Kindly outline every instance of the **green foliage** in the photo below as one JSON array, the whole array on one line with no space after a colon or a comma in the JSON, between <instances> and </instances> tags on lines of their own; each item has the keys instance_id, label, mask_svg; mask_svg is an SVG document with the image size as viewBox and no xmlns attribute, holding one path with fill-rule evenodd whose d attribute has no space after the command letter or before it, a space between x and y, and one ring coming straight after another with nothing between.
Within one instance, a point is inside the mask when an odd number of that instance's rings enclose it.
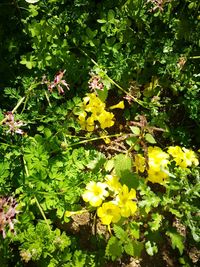
<instances>
[{"instance_id":1,"label":"green foliage","mask_svg":"<svg viewBox=\"0 0 200 267\"><path fill-rule=\"evenodd\" d=\"M135 257L140 257L142 249L143 249L143 243L136 240L134 237L138 237L136 236L138 235L135 231L134 236L132 231L132 235L129 235L127 229L124 230L123 228L115 224L113 228L115 236L112 236L109 240L106 247L106 255L112 259L113 260L114 260L121 257L123 252L124 252L129 255ZM137 226L135 223L135 228L137 228Z\"/></svg>"},{"instance_id":2,"label":"green foliage","mask_svg":"<svg viewBox=\"0 0 200 267\"><path fill-rule=\"evenodd\" d=\"M183 236L182 236L175 231L173 230L169 231L168 230L166 234L170 237L172 244L172 248L178 248L178 249L180 253L181 254L182 254L184 249Z\"/></svg>"},{"instance_id":3,"label":"green foliage","mask_svg":"<svg viewBox=\"0 0 200 267\"><path fill-rule=\"evenodd\" d=\"M2 0L0 4L0 90L0 226L0 231L5 234L0 243L0 261L2 267L31 265L45 267L64 266L103 266L110 258L113 262L122 259L124 255L139 258L143 249L151 256L161 252L165 242L175 256L183 266L191 266L188 252L191 247L197 247L200 240L199 219L200 171L198 166L194 164L184 169L179 168L174 160L170 159L169 178L165 185L151 183L145 179L148 169L148 147L156 145L164 149L173 144L199 149L200 118L199 113L199 37L200 23L198 10L200 5L198 0L162 1L161 6L155 1L123 0L117 1L69 0L14 0ZM125 218L103 230L99 231L94 208L85 207L81 196L89 181L104 181L106 174L118 176L120 184L136 189L137 210L133 217ZM81 129L78 120L82 106L82 98L91 88L91 76L99 77L104 89L93 88L100 99L109 107L123 99L125 104L125 110L113 109L115 119L114 126L103 132L97 127L92 131L87 133ZM4 213L11 211L3 206L3 197L13 197L18 204L17 218L5 223ZM137 170L135 159L136 154L144 154L145 171ZM90 214L88 222L80 211L87 209ZM74 214L69 218L64 217L66 210Z\"/></svg>"},{"instance_id":4,"label":"green foliage","mask_svg":"<svg viewBox=\"0 0 200 267\"><path fill-rule=\"evenodd\" d=\"M127 155L122 154L118 154L114 159L114 167L116 175L120 178L120 182L123 184L127 185L129 189L132 188L137 188L138 184L138 178L137 174L133 173L132 170L132 162L131 158Z\"/></svg>"}]
</instances>

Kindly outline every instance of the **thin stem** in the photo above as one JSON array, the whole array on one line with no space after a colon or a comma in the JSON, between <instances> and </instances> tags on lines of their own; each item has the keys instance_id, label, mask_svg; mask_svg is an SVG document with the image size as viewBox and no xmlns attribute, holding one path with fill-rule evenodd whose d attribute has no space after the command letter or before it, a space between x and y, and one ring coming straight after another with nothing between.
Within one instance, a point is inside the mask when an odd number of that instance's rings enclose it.
<instances>
[{"instance_id":1,"label":"thin stem","mask_svg":"<svg viewBox=\"0 0 200 267\"><path fill-rule=\"evenodd\" d=\"M39 210L40 210L41 214L43 217L48 227L50 232L51 232L51 228L46 217L42 208L35 195L34 198L34 199L37 205Z\"/></svg>"},{"instance_id":2,"label":"thin stem","mask_svg":"<svg viewBox=\"0 0 200 267\"><path fill-rule=\"evenodd\" d=\"M102 71L109 81L119 89L134 100L137 103L145 108L149 109L144 103L136 98L127 91L124 89L117 83L111 78L108 75L105 71L101 68ZM94 64L95 65L99 67L100 69L100 67L97 62L88 55L85 51L80 48L79 48Z\"/></svg>"},{"instance_id":3,"label":"thin stem","mask_svg":"<svg viewBox=\"0 0 200 267\"><path fill-rule=\"evenodd\" d=\"M52 107L49 97L46 91L45 90L45 95L48 103L50 107Z\"/></svg>"},{"instance_id":4,"label":"thin stem","mask_svg":"<svg viewBox=\"0 0 200 267\"><path fill-rule=\"evenodd\" d=\"M40 82L36 83L33 83L32 86L31 85L27 92L27 95L22 97L18 102L14 108L13 108L11 112L14 114L21 105L32 90L36 87L42 83ZM6 123L7 118L5 117L1 122L0 120L0 125L2 125L5 121ZM23 109L24 111L25 106Z\"/></svg>"},{"instance_id":5,"label":"thin stem","mask_svg":"<svg viewBox=\"0 0 200 267\"><path fill-rule=\"evenodd\" d=\"M38 207L38 210L39 208L41 214L44 219L44 220L46 223L46 224L50 231L51 233L51 228L46 217L44 212L37 198L36 197L35 195L34 198L34 199ZM26 176L29 176L29 173L27 165L25 160L23 156L23 158L24 166L26 174Z\"/></svg>"},{"instance_id":6,"label":"thin stem","mask_svg":"<svg viewBox=\"0 0 200 267\"><path fill-rule=\"evenodd\" d=\"M189 59L199 59L200 57L200 56L191 56L193 57L189 57Z\"/></svg>"},{"instance_id":7,"label":"thin stem","mask_svg":"<svg viewBox=\"0 0 200 267\"><path fill-rule=\"evenodd\" d=\"M67 146L70 147L77 145L82 144L84 144L85 143L94 141L103 139L113 137L121 136L123 134L117 134L113 135L109 135L100 137L90 138L92 139L83 140L73 144Z\"/></svg>"}]
</instances>

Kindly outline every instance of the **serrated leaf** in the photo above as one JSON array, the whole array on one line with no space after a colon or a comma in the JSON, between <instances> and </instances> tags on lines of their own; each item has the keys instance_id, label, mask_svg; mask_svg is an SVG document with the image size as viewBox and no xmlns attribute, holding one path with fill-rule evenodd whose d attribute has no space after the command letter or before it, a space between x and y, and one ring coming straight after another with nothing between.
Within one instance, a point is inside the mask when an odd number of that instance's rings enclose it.
<instances>
[{"instance_id":1,"label":"serrated leaf","mask_svg":"<svg viewBox=\"0 0 200 267\"><path fill-rule=\"evenodd\" d=\"M184 237L180 235L180 234L175 231L177 230L170 230L172 231L168 231L167 230L166 235L170 237L172 245L173 250L174 249L177 248L179 250L180 254L182 254L184 249Z\"/></svg>"},{"instance_id":2,"label":"serrated leaf","mask_svg":"<svg viewBox=\"0 0 200 267\"><path fill-rule=\"evenodd\" d=\"M134 256L134 248L132 242L131 244L131 239L130 242L128 242L125 246L124 244L124 249L127 254L131 256Z\"/></svg>"},{"instance_id":3,"label":"serrated leaf","mask_svg":"<svg viewBox=\"0 0 200 267\"><path fill-rule=\"evenodd\" d=\"M146 134L145 135L145 139L148 143L153 144L157 143L156 142L156 141L152 135L148 133Z\"/></svg>"},{"instance_id":4,"label":"serrated leaf","mask_svg":"<svg viewBox=\"0 0 200 267\"><path fill-rule=\"evenodd\" d=\"M152 231L154 231L158 230L162 221L162 217L163 218L160 214L156 213L152 214L152 221L148 223Z\"/></svg>"},{"instance_id":5,"label":"serrated leaf","mask_svg":"<svg viewBox=\"0 0 200 267\"><path fill-rule=\"evenodd\" d=\"M134 251L134 255L133 256L137 258L140 258L141 257L141 253L144 247L144 244L143 243L136 240L135 239L132 243Z\"/></svg>"},{"instance_id":6,"label":"serrated leaf","mask_svg":"<svg viewBox=\"0 0 200 267\"><path fill-rule=\"evenodd\" d=\"M131 236L137 239L139 239L140 235L140 232L139 223L133 222L130 224L130 232Z\"/></svg>"},{"instance_id":7,"label":"serrated leaf","mask_svg":"<svg viewBox=\"0 0 200 267\"><path fill-rule=\"evenodd\" d=\"M126 240L127 238L128 240L128 235L127 234L120 226L114 225L113 229L116 236L120 241L125 242Z\"/></svg>"},{"instance_id":8,"label":"serrated leaf","mask_svg":"<svg viewBox=\"0 0 200 267\"><path fill-rule=\"evenodd\" d=\"M130 171L125 171L123 172L122 173L122 177L120 179L120 183L123 185L124 184L128 186L129 190L132 188L137 189L137 188L139 185L139 178L138 174L134 173Z\"/></svg>"},{"instance_id":9,"label":"serrated leaf","mask_svg":"<svg viewBox=\"0 0 200 267\"><path fill-rule=\"evenodd\" d=\"M117 258L121 257L122 253L122 245L121 245L119 240L114 236L112 236L109 240L106 247L106 256L108 256L113 260L117 259Z\"/></svg>"},{"instance_id":10,"label":"serrated leaf","mask_svg":"<svg viewBox=\"0 0 200 267\"><path fill-rule=\"evenodd\" d=\"M169 210L169 211L177 217L180 218L182 217L182 214L176 209L174 209L170 207Z\"/></svg>"},{"instance_id":11,"label":"serrated leaf","mask_svg":"<svg viewBox=\"0 0 200 267\"><path fill-rule=\"evenodd\" d=\"M141 135L140 134L140 128L136 126L130 126L130 128L133 134L135 134L137 136Z\"/></svg>"}]
</instances>

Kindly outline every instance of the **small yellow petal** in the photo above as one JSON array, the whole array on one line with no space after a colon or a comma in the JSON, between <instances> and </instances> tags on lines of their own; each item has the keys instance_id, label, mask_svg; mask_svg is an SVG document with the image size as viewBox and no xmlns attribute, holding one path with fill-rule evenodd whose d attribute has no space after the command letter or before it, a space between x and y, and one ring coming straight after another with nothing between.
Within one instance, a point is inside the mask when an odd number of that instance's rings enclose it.
<instances>
[{"instance_id":1,"label":"small yellow petal","mask_svg":"<svg viewBox=\"0 0 200 267\"><path fill-rule=\"evenodd\" d=\"M120 101L119 103L110 107L111 111L113 109L119 108L120 109L124 109L124 101Z\"/></svg>"}]
</instances>

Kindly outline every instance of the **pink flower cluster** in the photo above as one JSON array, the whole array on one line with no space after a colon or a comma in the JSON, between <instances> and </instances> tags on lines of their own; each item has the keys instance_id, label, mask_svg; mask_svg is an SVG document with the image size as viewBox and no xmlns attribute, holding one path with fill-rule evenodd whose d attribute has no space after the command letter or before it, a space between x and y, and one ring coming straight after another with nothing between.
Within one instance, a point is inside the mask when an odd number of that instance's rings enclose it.
<instances>
[{"instance_id":1,"label":"pink flower cluster","mask_svg":"<svg viewBox=\"0 0 200 267\"><path fill-rule=\"evenodd\" d=\"M8 129L7 133L11 133L12 134L17 133L21 135L25 134L24 133L24 131L19 127L26 125L21 121L15 121L14 114L10 111L9 111L5 113L5 120L4 125L7 125L9 127L9 131Z\"/></svg>"},{"instance_id":2,"label":"pink flower cluster","mask_svg":"<svg viewBox=\"0 0 200 267\"><path fill-rule=\"evenodd\" d=\"M10 231L15 233L14 228L14 224L16 221L15 216L16 218L16 215L19 211L16 210L17 204L16 200L12 197L0 197L0 231L4 239L6 236L6 227L8 224Z\"/></svg>"},{"instance_id":3,"label":"pink flower cluster","mask_svg":"<svg viewBox=\"0 0 200 267\"><path fill-rule=\"evenodd\" d=\"M64 70L65 71L60 71L55 75L54 80L53 82L48 81L47 79L46 81L46 76L43 77L43 83L47 84L49 92L52 93L54 88L57 88L59 94L64 94L64 90L62 86L67 87L65 88L69 90L69 86L65 80L64 81L63 77L66 71Z\"/></svg>"}]
</instances>

